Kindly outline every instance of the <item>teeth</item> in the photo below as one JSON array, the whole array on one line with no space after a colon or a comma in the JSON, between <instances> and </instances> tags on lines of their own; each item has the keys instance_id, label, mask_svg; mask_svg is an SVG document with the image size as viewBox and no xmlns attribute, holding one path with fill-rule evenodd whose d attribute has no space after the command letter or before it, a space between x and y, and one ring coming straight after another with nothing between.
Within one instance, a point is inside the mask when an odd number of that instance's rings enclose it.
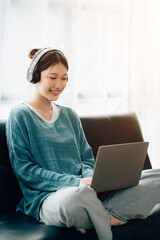
<instances>
[{"instance_id":1,"label":"teeth","mask_svg":"<svg viewBox=\"0 0 160 240\"><path fill-rule=\"evenodd\" d=\"M58 93L60 91L58 90L59 91L52 90L51 91L51 92Z\"/></svg>"}]
</instances>

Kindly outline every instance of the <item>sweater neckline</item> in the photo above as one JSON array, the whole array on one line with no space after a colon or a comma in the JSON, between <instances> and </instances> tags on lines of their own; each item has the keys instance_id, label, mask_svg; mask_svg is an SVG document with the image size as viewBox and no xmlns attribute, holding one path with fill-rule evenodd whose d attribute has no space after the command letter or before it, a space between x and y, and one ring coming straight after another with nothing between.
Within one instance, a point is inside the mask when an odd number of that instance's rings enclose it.
<instances>
[{"instance_id":1,"label":"sweater neckline","mask_svg":"<svg viewBox=\"0 0 160 240\"><path fill-rule=\"evenodd\" d=\"M36 109L29 104L25 102L23 103L30 109L39 117L45 122L49 124L51 124L55 122L58 118L60 113L60 109L59 106L54 103L52 103L53 112L52 115L51 119L49 121L44 118Z\"/></svg>"}]
</instances>

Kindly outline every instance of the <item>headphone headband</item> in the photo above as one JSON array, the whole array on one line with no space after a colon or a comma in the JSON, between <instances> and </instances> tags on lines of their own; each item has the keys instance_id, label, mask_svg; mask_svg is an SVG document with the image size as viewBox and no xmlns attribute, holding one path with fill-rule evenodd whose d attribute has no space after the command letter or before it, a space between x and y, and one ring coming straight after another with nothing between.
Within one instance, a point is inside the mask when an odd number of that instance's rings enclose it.
<instances>
[{"instance_id":1,"label":"headphone headband","mask_svg":"<svg viewBox=\"0 0 160 240\"><path fill-rule=\"evenodd\" d=\"M31 62L30 67L27 73L27 79L30 83L32 80L33 76L33 72L36 65L39 60L45 53L49 51L54 50L53 48L43 48L39 50L35 53L35 54Z\"/></svg>"}]
</instances>

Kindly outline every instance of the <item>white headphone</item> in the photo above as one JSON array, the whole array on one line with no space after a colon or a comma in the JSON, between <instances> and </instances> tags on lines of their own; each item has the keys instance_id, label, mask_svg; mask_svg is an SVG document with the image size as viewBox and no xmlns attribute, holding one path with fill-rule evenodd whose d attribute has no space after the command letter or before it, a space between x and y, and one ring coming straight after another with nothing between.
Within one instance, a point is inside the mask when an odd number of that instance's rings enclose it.
<instances>
[{"instance_id":1,"label":"white headphone","mask_svg":"<svg viewBox=\"0 0 160 240\"><path fill-rule=\"evenodd\" d=\"M32 80L33 76L33 72L36 65L39 60L45 53L49 51L54 50L53 48L43 48L39 50L35 53L35 54L31 62L29 69L27 73L27 79L30 83Z\"/></svg>"}]
</instances>

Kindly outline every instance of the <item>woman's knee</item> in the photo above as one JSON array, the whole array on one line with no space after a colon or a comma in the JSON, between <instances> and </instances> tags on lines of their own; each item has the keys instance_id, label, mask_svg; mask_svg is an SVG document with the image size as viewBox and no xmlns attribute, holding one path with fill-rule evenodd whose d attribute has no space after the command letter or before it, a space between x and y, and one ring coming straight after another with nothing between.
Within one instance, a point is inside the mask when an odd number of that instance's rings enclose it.
<instances>
[{"instance_id":1,"label":"woman's knee","mask_svg":"<svg viewBox=\"0 0 160 240\"><path fill-rule=\"evenodd\" d=\"M63 212L63 214L70 214L73 216L78 214L83 208L87 207L87 203L88 205L92 198L96 197L96 194L94 190L83 184L78 187L72 188L67 188L63 197L59 202L57 206L58 211L61 213Z\"/></svg>"}]
</instances>

